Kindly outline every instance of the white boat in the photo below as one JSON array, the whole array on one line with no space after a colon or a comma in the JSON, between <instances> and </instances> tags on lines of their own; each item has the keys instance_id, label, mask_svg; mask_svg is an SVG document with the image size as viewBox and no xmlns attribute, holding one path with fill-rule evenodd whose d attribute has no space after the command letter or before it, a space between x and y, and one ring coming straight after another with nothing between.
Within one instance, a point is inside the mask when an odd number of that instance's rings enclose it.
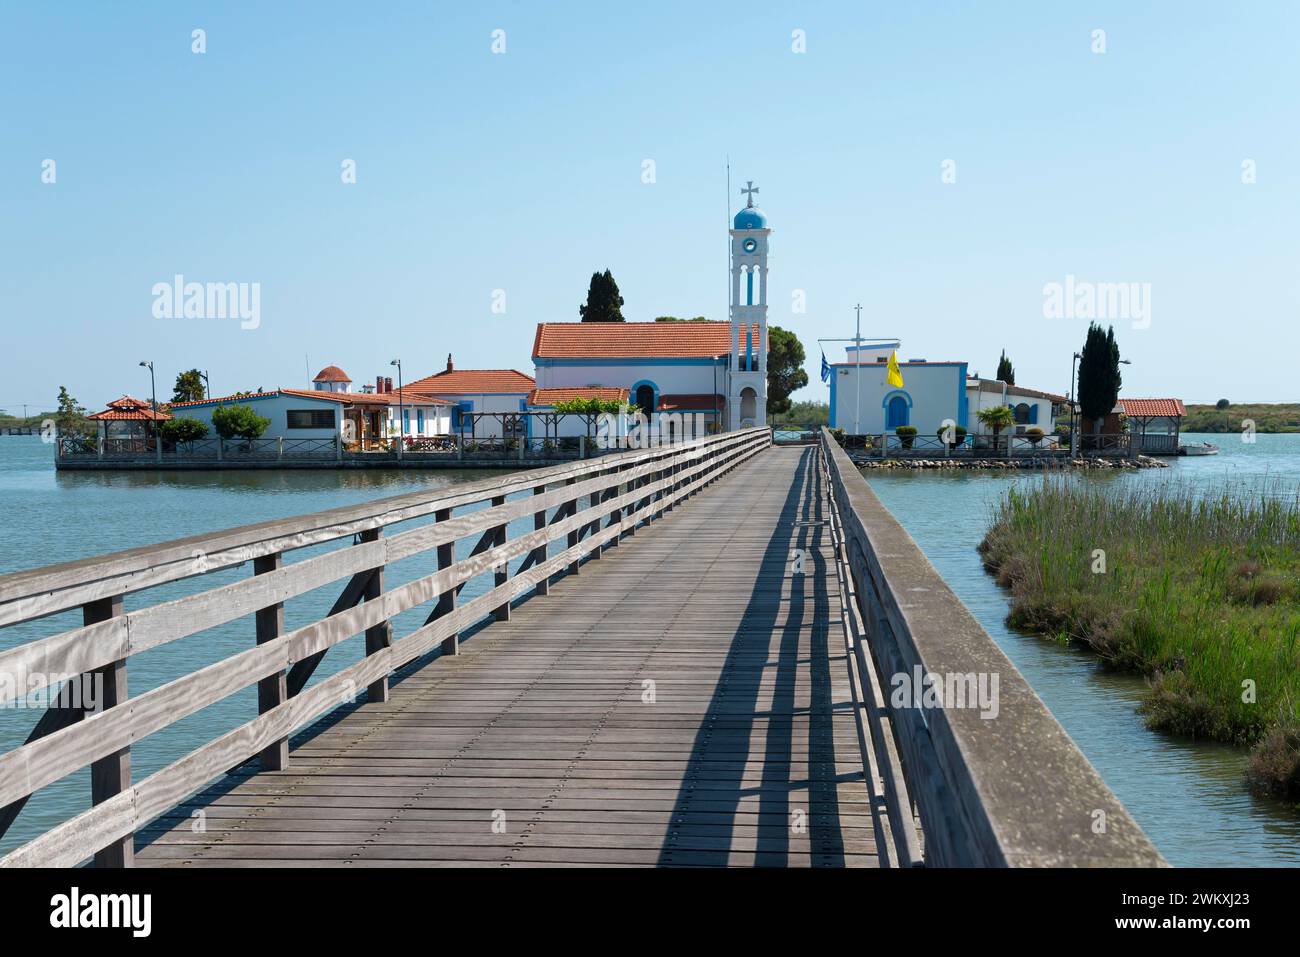
<instances>
[{"instance_id":1,"label":"white boat","mask_svg":"<svg viewBox=\"0 0 1300 957\"><path fill-rule=\"evenodd\" d=\"M1219 448L1213 444L1207 443L1191 443L1179 445L1179 455L1194 456L1214 455L1219 453Z\"/></svg>"}]
</instances>

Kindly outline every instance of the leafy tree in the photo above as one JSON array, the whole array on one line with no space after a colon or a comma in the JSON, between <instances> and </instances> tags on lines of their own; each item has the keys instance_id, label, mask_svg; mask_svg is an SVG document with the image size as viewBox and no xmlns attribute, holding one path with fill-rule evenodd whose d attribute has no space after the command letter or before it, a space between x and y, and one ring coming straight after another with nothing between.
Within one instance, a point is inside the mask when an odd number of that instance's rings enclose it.
<instances>
[{"instance_id":1,"label":"leafy tree","mask_svg":"<svg viewBox=\"0 0 1300 957\"><path fill-rule=\"evenodd\" d=\"M792 401L785 413L773 413L773 422L783 422L805 426L818 426L827 425L829 421L829 407L826 403L811 401L804 401L796 402Z\"/></svg>"},{"instance_id":2,"label":"leafy tree","mask_svg":"<svg viewBox=\"0 0 1300 957\"><path fill-rule=\"evenodd\" d=\"M57 408L54 418L58 434L63 435L87 434L91 431L85 408L78 403L76 399L69 394L65 386L60 386L58 395Z\"/></svg>"},{"instance_id":3,"label":"leafy tree","mask_svg":"<svg viewBox=\"0 0 1300 957\"><path fill-rule=\"evenodd\" d=\"M172 419L162 423L159 430L162 437L165 441L173 443L189 443L206 437L209 431L207 424L200 420L190 417L182 417Z\"/></svg>"},{"instance_id":4,"label":"leafy tree","mask_svg":"<svg viewBox=\"0 0 1300 957\"><path fill-rule=\"evenodd\" d=\"M767 364L767 410L770 415L787 413L791 407L790 394L808 384L808 375L804 369L805 351L801 343L793 333L776 326L769 326L768 332L769 338Z\"/></svg>"},{"instance_id":5,"label":"leafy tree","mask_svg":"<svg viewBox=\"0 0 1300 957\"><path fill-rule=\"evenodd\" d=\"M1015 385L1015 375L1013 366L1003 350L998 364L996 378L1004 382L1009 385Z\"/></svg>"},{"instance_id":6,"label":"leafy tree","mask_svg":"<svg viewBox=\"0 0 1300 957\"><path fill-rule=\"evenodd\" d=\"M1220 411L1226 411L1230 406L1229 400L1225 398L1221 398L1215 403L1215 408Z\"/></svg>"},{"instance_id":7,"label":"leafy tree","mask_svg":"<svg viewBox=\"0 0 1300 957\"><path fill-rule=\"evenodd\" d=\"M201 400L207 397L201 373L196 368L178 374L175 383L171 402L175 403Z\"/></svg>"},{"instance_id":8,"label":"leafy tree","mask_svg":"<svg viewBox=\"0 0 1300 957\"><path fill-rule=\"evenodd\" d=\"M1008 406L1003 405L980 409L977 413L978 420L993 432L995 448L998 444L998 436L1003 429L1011 426L1014 422L1014 414L1012 409Z\"/></svg>"},{"instance_id":9,"label":"leafy tree","mask_svg":"<svg viewBox=\"0 0 1300 957\"><path fill-rule=\"evenodd\" d=\"M1120 355L1111 326L1103 333L1099 324L1090 324L1080 360L1078 388L1081 411L1084 418L1092 420L1094 434L1100 434L1104 418L1113 410L1117 402L1122 382L1119 365Z\"/></svg>"},{"instance_id":10,"label":"leafy tree","mask_svg":"<svg viewBox=\"0 0 1300 957\"><path fill-rule=\"evenodd\" d=\"M688 319L671 316L660 316L655 318L654 322L691 322L695 323L709 321L703 316L698 316Z\"/></svg>"},{"instance_id":11,"label":"leafy tree","mask_svg":"<svg viewBox=\"0 0 1300 957\"><path fill-rule=\"evenodd\" d=\"M603 274L598 272L593 273L589 286L586 303L578 308L582 322L625 322L621 310L624 300L620 294L618 286L610 270L606 269Z\"/></svg>"},{"instance_id":12,"label":"leafy tree","mask_svg":"<svg viewBox=\"0 0 1300 957\"><path fill-rule=\"evenodd\" d=\"M223 439L241 438L250 440L260 437L270 425L270 419L260 416L248 405L237 405L220 406L213 411L212 416L213 426Z\"/></svg>"}]
</instances>

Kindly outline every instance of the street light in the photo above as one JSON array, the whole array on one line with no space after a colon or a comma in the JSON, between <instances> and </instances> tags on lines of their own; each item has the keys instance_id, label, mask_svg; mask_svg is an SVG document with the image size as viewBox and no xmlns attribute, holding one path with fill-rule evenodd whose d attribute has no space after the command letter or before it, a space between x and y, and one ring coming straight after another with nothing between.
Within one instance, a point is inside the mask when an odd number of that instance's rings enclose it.
<instances>
[{"instance_id":1,"label":"street light","mask_svg":"<svg viewBox=\"0 0 1300 957\"><path fill-rule=\"evenodd\" d=\"M394 359L389 364L397 367L399 383L399 426L401 438L401 446L405 445L405 421L404 414L402 372L401 359Z\"/></svg>"},{"instance_id":2,"label":"street light","mask_svg":"<svg viewBox=\"0 0 1300 957\"><path fill-rule=\"evenodd\" d=\"M157 411L156 391L153 361L139 361L139 366L148 368L150 372L151 386L151 409L156 415ZM147 432L152 433L156 428L156 421L150 421Z\"/></svg>"}]
</instances>

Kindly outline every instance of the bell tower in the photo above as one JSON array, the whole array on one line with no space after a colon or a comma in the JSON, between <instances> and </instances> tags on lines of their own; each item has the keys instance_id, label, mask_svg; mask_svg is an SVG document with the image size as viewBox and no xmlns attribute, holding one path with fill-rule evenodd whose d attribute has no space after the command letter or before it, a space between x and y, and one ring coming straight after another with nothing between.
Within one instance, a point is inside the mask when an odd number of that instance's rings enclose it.
<instances>
[{"instance_id":1,"label":"bell tower","mask_svg":"<svg viewBox=\"0 0 1300 957\"><path fill-rule=\"evenodd\" d=\"M767 319L768 241L771 232L765 214L754 205L753 197L760 191L750 180L740 192L748 197L746 206L735 215L731 231L731 254L730 357L726 399L728 429L766 425Z\"/></svg>"}]
</instances>

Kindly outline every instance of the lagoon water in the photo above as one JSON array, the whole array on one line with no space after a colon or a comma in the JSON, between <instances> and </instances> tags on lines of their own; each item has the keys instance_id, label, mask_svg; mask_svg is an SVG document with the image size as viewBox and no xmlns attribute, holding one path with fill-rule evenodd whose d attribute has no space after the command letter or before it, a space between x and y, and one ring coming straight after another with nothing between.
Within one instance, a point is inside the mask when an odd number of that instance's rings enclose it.
<instances>
[{"instance_id":1,"label":"lagoon water","mask_svg":"<svg viewBox=\"0 0 1300 957\"><path fill-rule=\"evenodd\" d=\"M994 507L1012 484L1042 481L1031 477L989 472L882 472L866 472L874 492L906 528L953 590L1010 658L1168 860L1176 866L1300 866L1300 811L1250 794L1242 783L1246 751L1213 743L1190 741L1147 730L1137 710L1146 687L1143 678L1113 673L1087 652L1036 636L1020 634L1006 627L1007 596L983 569L976 548L990 522ZM1112 485L1175 482L1210 491L1226 487L1294 496L1300 493L1300 434L1256 436L1253 444L1232 435L1184 435L1184 441L1207 441L1221 447L1217 456L1170 458L1170 469L1079 473L1076 480Z\"/></svg>"},{"instance_id":2,"label":"lagoon water","mask_svg":"<svg viewBox=\"0 0 1300 957\"><path fill-rule=\"evenodd\" d=\"M995 504L1011 484L1034 479L1001 473L871 473L869 481L961 598L1005 651L1170 861L1176 865L1300 865L1300 812L1250 796L1241 783L1244 751L1171 738L1147 730L1135 710L1144 689L1143 680L1109 673L1087 654L1005 628L1006 596L983 571L975 550ZM142 473L55 473L51 448L35 437L0 437L0 501L4 502L0 574L224 528L481 479L493 474L481 471L346 471ZM1300 486L1300 435L1260 435L1254 444L1240 443L1236 436L1200 436L1224 448L1220 456L1177 459L1169 470L1089 475L1080 479L1104 483L1189 481L1208 488L1224 484L1292 493ZM253 622L243 619L131 658L129 673L132 696L250 646ZM132 747L133 774L137 780L257 713L251 688L179 722ZM39 792L0 843L1 854L88 806L88 775L83 771ZM71 613L0 631L0 650L80 624L78 615ZM292 600L286 607L286 627L295 628L325 613L340 584ZM40 712L0 709L0 753L20 744ZM150 591L149 602L237 580L248 570L233 569ZM361 643L354 638L330 652L315 677L316 681L359 659ZM418 556L391 568L391 580L403 581L428 572L429 558ZM423 623L418 608L395 625L398 636ZM488 587L482 579L469 582L466 598ZM144 602L127 598L128 611Z\"/></svg>"}]
</instances>

